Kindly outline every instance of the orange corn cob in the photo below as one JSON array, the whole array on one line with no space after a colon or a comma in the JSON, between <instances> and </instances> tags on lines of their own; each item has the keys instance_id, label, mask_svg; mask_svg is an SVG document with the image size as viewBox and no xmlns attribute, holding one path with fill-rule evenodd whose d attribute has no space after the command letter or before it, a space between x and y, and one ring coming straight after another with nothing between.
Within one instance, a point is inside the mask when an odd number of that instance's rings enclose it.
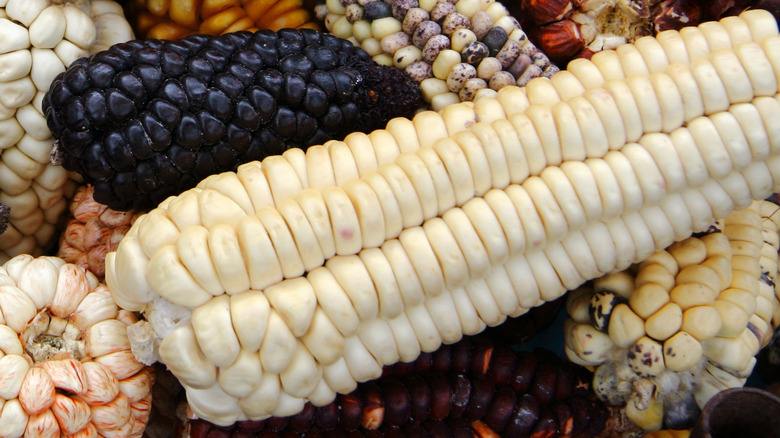
<instances>
[{"instance_id":1,"label":"orange corn cob","mask_svg":"<svg viewBox=\"0 0 780 438\"><path fill-rule=\"evenodd\" d=\"M277 30L283 28L320 28L313 20L312 14L305 5L303 0L136 0L129 6L128 15L138 38L176 39L195 33L202 33L215 35L244 30L253 31L264 29Z\"/></svg>"}]
</instances>

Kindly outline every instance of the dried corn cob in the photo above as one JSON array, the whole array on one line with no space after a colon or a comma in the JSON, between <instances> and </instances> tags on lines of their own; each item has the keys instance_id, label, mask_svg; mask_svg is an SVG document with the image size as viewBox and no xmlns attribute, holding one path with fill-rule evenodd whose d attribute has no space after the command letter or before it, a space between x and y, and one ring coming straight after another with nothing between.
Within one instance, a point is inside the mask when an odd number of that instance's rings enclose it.
<instances>
[{"instance_id":1,"label":"dried corn cob","mask_svg":"<svg viewBox=\"0 0 780 438\"><path fill-rule=\"evenodd\" d=\"M144 311L161 338L160 357L184 383L190 404L200 416L218 424L298 412L308 400L319 406L379 375L384 364L411 359L518 314L604 273L623 269L741 207L769 195L776 184L777 163L771 148L773 114L780 114L776 85L748 79L780 43L774 18L761 10L744 14L741 23L760 44L749 42L705 55L700 52L690 66L675 64L669 68L668 79L692 78L680 93L702 90L698 98L666 107L659 118L640 114L632 90L642 75L583 91L600 97L599 108L615 108L610 117L596 118L585 124L589 148L578 149L570 128L562 150L550 105L532 105L516 113L522 90L509 86L494 99L483 98L471 105L451 105L438 114L422 113L413 121L398 119L387 130L275 157L205 180L198 188L167 200L135 223L115 253L107 255L107 280L118 303ZM739 70L718 68L750 49L753 63L729 63L752 72L739 79ZM572 102L554 103L556 117L565 115ZM229 382L234 371L247 383L239 387ZM392 151L401 146L417 151L398 156ZM146 359L154 359L154 344L146 344ZM621 140L611 147L607 135L591 136L599 131ZM651 92L641 95L645 104L658 97ZM467 130L446 138L448 123L453 130ZM448 119L472 111L470 120ZM332 156L345 158L314 165ZM372 137L381 147L369 150Z\"/></svg>"},{"instance_id":2,"label":"dried corn cob","mask_svg":"<svg viewBox=\"0 0 780 438\"><path fill-rule=\"evenodd\" d=\"M594 386L599 396L613 404L625 404L628 417L648 430L660 429L664 423L668 427L692 427L698 411L694 409L681 416L678 404L695 400L700 408L719 390L743 385L753 369L759 349L766 345L777 322L773 319L780 306L775 290L780 219L777 204L759 200L746 209L733 212L713 232L681 241L651 256L636 267L636 273L620 272L594 280L592 288L583 288L569 296L568 307L571 318L566 324L566 351L571 360L584 365L598 366Z\"/></svg>"},{"instance_id":3,"label":"dried corn cob","mask_svg":"<svg viewBox=\"0 0 780 438\"><path fill-rule=\"evenodd\" d=\"M148 210L169 196L190 188L202 179L214 173L231 170L239 164L282 152L289 147L306 147L359 130L369 131L383 126L392 117L412 114L421 103L419 86L398 71L374 64L363 50L352 46L348 41L308 29L279 31L239 32L217 37L197 35L174 41L140 40L117 45L88 59L82 58L56 77L42 103L51 131L57 140L64 167L78 172L95 188L94 199L116 210Z\"/></svg>"},{"instance_id":4,"label":"dried corn cob","mask_svg":"<svg viewBox=\"0 0 780 438\"><path fill-rule=\"evenodd\" d=\"M69 209L72 217L68 222L60 240L57 256L69 263L73 263L90 271L102 282L105 272L104 260L107 253L114 250L140 213L136 212L122 212L113 210L95 201L93 197L94 187L87 185L83 185L78 188L71 201Z\"/></svg>"},{"instance_id":5,"label":"dried corn cob","mask_svg":"<svg viewBox=\"0 0 780 438\"><path fill-rule=\"evenodd\" d=\"M69 436L114 437L140 437L146 425L151 404L152 370L134 359L127 335L127 326L137 321L133 313L121 309L113 302L107 289L88 271L55 257L34 258L28 254L13 257L0 268L0 307L2 314L0 321L0 395L3 399L0 421L0 436L28 438Z\"/></svg>"},{"instance_id":6,"label":"dried corn cob","mask_svg":"<svg viewBox=\"0 0 780 438\"><path fill-rule=\"evenodd\" d=\"M404 70L421 84L425 99L435 111L457 101L471 101L481 89L497 90L506 85L524 85L533 77L549 77L558 71L543 52L530 42L515 18L511 17L504 6L498 1L459 0L448 2L429 0L391 0L364 2L349 0L328 0L318 8L318 14L329 31L340 37L349 38L357 45L364 48L377 62Z\"/></svg>"},{"instance_id":7,"label":"dried corn cob","mask_svg":"<svg viewBox=\"0 0 780 438\"><path fill-rule=\"evenodd\" d=\"M381 378L373 382L362 384L353 392L340 396L332 403L318 408L308 403L302 412L290 417L274 417L261 421L241 422L229 427L219 427L202 420L190 420L186 437L199 438L218 433L226 437L238 437L261 432L283 435L288 432L361 436L397 436L424 429L433 436L545 436L551 432L564 436L593 437L603 432L608 414L605 407L589 395L588 382L593 378L590 373L545 350L518 353L509 347L498 347L481 337L467 337L450 346L445 346L433 353L425 353L412 362L386 367Z\"/></svg>"},{"instance_id":8,"label":"dried corn cob","mask_svg":"<svg viewBox=\"0 0 780 438\"><path fill-rule=\"evenodd\" d=\"M239 31L256 31L260 29L278 30L284 28L308 28L318 30L318 25L312 21L312 15L301 0L131 0L128 15L139 38L168 39L176 39L193 34L219 35Z\"/></svg>"},{"instance_id":9,"label":"dried corn cob","mask_svg":"<svg viewBox=\"0 0 780 438\"><path fill-rule=\"evenodd\" d=\"M55 229L62 213L67 207L67 198L75 188L65 169L51 164L49 158L52 141L43 112L41 101L53 78L75 59L105 48L112 44L128 40L133 36L120 5L113 1L9 0L0 3L0 102L0 201L11 208L8 229L0 237L0 263L18 254L41 254L56 243Z\"/></svg>"}]
</instances>

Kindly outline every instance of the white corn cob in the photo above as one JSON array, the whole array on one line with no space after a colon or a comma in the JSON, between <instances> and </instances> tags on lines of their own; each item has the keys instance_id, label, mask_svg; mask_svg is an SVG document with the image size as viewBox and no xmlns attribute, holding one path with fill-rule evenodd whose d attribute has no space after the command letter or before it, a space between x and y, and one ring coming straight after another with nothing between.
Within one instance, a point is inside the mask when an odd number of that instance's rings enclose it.
<instances>
[{"instance_id":1,"label":"white corn cob","mask_svg":"<svg viewBox=\"0 0 780 438\"><path fill-rule=\"evenodd\" d=\"M552 76L560 70L528 38L517 21L499 1L457 0L453 2L390 0L372 5L351 1L329 0L315 9L319 17L323 20L328 30L337 36L348 39L368 52L376 62L402 69L420 83L426 100L436 110L455 102L472 100L482 90L497 90L506 85L525 85L531 78Z\"/></svg>"},{"instance_id":2,"label":"white corn cob","mask_svg":"<svg viewBox=\"0 0 780 438\"><path fill-rule=\"evenodd\" d=\"M571 318L565 326L568 357L577 363L609 369L627 365L632 370L617 381L611 372L597 372L594 386L602 399L619 404L637 396L647 405L647 396L622 389L636 386L640 381L657 388L651 395L660 406L693 396L701 408L719 389L742 385L752 370L758 350L768 342L776 322L771 321L772 314L780 305L772 287L777 274L778 220L773 217L780 209L776 204L766 201L756 201L748 209L735 211L717 225L718 230L700 237L690 237L654 254L638 265L629 282L617 282L615 278L625 279L626 271L593 280L593 285L571 296L567 305ZM651 428L660 428L662 418L643 408L626 411L630 418ZM693 379L695 386L686 388L669 387L670 373L680 374L671 381L678 382ZM594 337L586 328L596 328L600 334ZM651 425L648 416L658 420ZM609 340L605 341L603 332L607 333Z\"/></svg>"},{"instance_id":3,"label":"white corn cob","mask_svg":"<svg viewBox=\"0 0 780 438\"><path fill-rule=\"evenodd\" d=\"M75 59L107 48L113 44L129 40L134 36L119 4L106 0L76 1L29 0L7 0L0 9L0 32L3 36L0 47L0 149L3 153L0 162L0 200L11 207L11 218L7 231L0 235L0 262L20 254L40 254L54 243L57 224L68 203L65 197L71 196L75 186L66 170L49 162L52 140L41 106L41 101L53 78Z\"/></svg>"},{"instance_id":4,"label":"white corn cob","mask_svg":"<svg viewBox=\"0 0 780 438\"><path fill-rule=\"evenodd\" d=\"M141 437L148 419L148 408L154 376L151 369L136 361L131 353L127 331L128 321L123 320L124 312L113 302L107 289L89 271L54 257L33 258L30 254L13 257L0 268L0 308L4 317L0 324L0 395L4 400L0 423L1 436L16 437L66 436Z\"/></svg>"},{"instance_id":5,"label":"white corn cob","mask_svg":"<svg viewBox=\"0 0 780 438\"><path fill-rule=\"evenodd\" d=\"M186 386L191 407L202 417L218 424L297 412L306 399L322 404L361 381L379 376L382 365L427 351L522 312L528 307L553 299L587 280L633 264L744 206L771 193L777 186L778 163L771 150L777 138L771 121L780 113L776 87L763 95L731 97L720 107L713 103L687 126L644 135L643 121L628 109L638 107L628 81L615 80L587 91L619 108L615 116L626 123L623 143L586 149L575 158L560 143L554 117L571 104L534 105L508 116L500 97L476 101L473 112L486 110L486 120L472 125L446 116L471 110L457 105L407 121L399 118L375 133L243 166L238 172L216 176L138 219L115 252L106 257L106 277L115 298L123 307L146 312L150 338L161 337L159 356ZM734 141L724 145L717 126L735 112L753 110L761 123L730 123L743 133L755 127L753 151L766 149L768 154L745 154ZM247 374L248 396L216 377L247 354L258 354L262 373ZM366 138L378 140L373 162L337 152L359 148ZM662 171L652 151L677 153L676 166ZM588 181L602 206L580 198L588 189L567 179ZM701 85L724 84L716 69ZM679 65L669 77L692 72L696 66ZM395 284L378 292L378 279L394 280ZM600 118L582 129L606 129ZM281 174L299 176L290 183L281 183ZM307 250L319 244L318 263ZM684 111L693 111L697 104L683 101ZM762 42L767 47L780 39L773 35ZM748 20L767 18L760 12L752 12ZM700 166L678 158L699 157ZM417 346L406 344L413 332ZM449 126L459 132L447 137Z\"/></svg>"}]
</instances>

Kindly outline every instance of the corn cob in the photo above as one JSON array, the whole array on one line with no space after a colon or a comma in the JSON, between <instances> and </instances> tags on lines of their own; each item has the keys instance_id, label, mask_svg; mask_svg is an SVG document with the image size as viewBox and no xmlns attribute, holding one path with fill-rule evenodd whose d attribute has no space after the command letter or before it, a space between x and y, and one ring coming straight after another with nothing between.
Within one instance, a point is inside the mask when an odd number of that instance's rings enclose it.
<instances>
[{"instance_id":1,"label":"corn cob","mask_svg":"<svg viewBox=\"0 0 780 438\"><path fill-rule=\"evenodd\" d=\"M128 6L128 15L139 38L166 39L177 39L193 34L219 35L232 32L243 31L253 32L261 29L278 30L284 28L309 28L317 30L319 26L312 21L312 15L301 0L132 0Z\"/></svg>"},{"instance_id":2,"label":"corn cob","mask_svg":"<svg viewBox=\"0 0 780 438\"><path fill-rule=\"evenodd\" d=\"M338 397L334 402L319 408L307 403L303 411L291 417L274 417L261 421L248 421L221 428L202 420L191 420L188 425L187 438L200 438L219 433L226 437L239 437L264 432L270 436L282 436L286 433L364 436L397 436L401 433L413 434L415 430L424 429L433 436L546 436L551 433L567 436L590 437L599 435L605 429L607 409L588 394L588 381L592 379L592 374L544 349L518 353L508 346L498 347L482 337L467 337L450 346L445 346L433 353L425 353L412 362L385 367L381 379L360 385L355 391Z\"/></svg>"},{"instance_id":3,"label":"corn cob","mask_svg":"<svg viewBox=\"0 0 780 438\"><path fill-rule=\"evenodd\" d=\"M338 36L349 39L367 51L378 63L402 69L420 83L426 100L435 111L455 102L472 100L480 90L497 90L506 85L524 85L533 77L550 77L559 70L527 37L514 17L510 17L505 7L498 1L459 0L448 2L429 0L395 0L360 2L349 0L328 0L315 9L329 31Z\"/></svg>"},{"instance_id":4,"label":"corn cob","mask_svg":"<svg viewBox=\"0 0 780 438\"><path fill-rule=\"evenodd\" d=\"M155 377L151 369L136 361L131 352L126 328L137 321L135 315L117 307L105 286L91 273L55 257L35 257L19 254L0 267L0 307L2 314L0 321L0 394L3 400L0 415L0 435L7 437L57 437L61 436L140 437L146 425L151 401L151 388Z\"/></svg>"},{"instance_id":5,"label":"corn cob","mask_svg":"<svg viewBox=\"0 0 780 438\"><path fill-rule=\"evenodd\" d=\"M131 38L132 32L119 4L105 0L82 1L24 0L7 0L0 7L0 72L0 167L0 201L11 208L8 229L0 237L0 263L18 254L41 254L56 243L56 229L60 216L67 207L67 198L75 188L65 169L51 164L49 158L52 141L43 112L41 101L53 78L75 59Z\"/></svg>"},{"instance_id":6,"label":"corn cob","mask_svg":"<svg viewBox=\"0 0 780 438\"><path fill-rule=\"evenodd\" d=\"M695 401L701 409L716 392L729 387L742 386L753 369L759 349L766 345L777 322L772 320L780 305L775 290L780 219L776 218L778 206L765 200L728 215L717 231L680 241L648 258L636 267L636 273L619 272L594 280L592 287L583 288L568 297L570 318L565 325L566 352L570 359L582 365L597 366L594 387L601 398L613 404L626 405L627 416L648 430L656 430L662 427L691 428L699 411L690 408L681 414L679 404Z\"/></svg>"},{"instance_id":7,"label":"corn cob","mask_svg":"<svg viewBox=\"0 0 780 438\"><path fill-rule=\"evenodd\" d=\"M422 102L418 85L398 71L374 64L363 50L352 46L348 41L309 29L275 31L241 32L215 37L197 35L174 41L139 40L117 45L88 59L82 58L56 77L42 103L48 123L57 142L64 168L78 172L95 188L94 199L116 210L149 210L170 195L181 193L212 173L232 170L239 164L277 154L291 147L305 147L358 130L372 130L384 125L391 116L411 115Z\"/></svg>"},{"instance_id":8,"label":"corn cob","mask_svg":"<svg viewBox=\"0 0 780 438\"><path fill-rule=\"evenodd\" d=\"M676 30L729 16L736 15L749 8L773 10L777 17L778 8L767 1L742 0L738 2L687 0L640 0L631 2L595 0L580 1L560 0L516 0L506 3L508 10L519 19L532 42L536 43L557 65L564 66L573 59L581 57L587 58L602 50L613 49L628 42L633 42L642 36L651 35L670 29Z\"/></svg>"},{"instance_id":9,"label":"corn cob","mask_svg":"<svg viewBox=\"0 0 780 438\"><path fill-rule=\"evenodd\" d=\"M657 117L639 112L631 90L643 80L641 74L582 91L614 106L611 117L589 119L587 136L605 130L616 142L612 147L605 133L584 150L578 149L569 129L566 149L561 149L550 105L531 105L517 112L523 90L510 87L471 105L446 107L441 114L421 113L412 121L397 119L386 130L264 160L205 180L198 188L163 202L159 208L138 219L116 251L106 257L106 278L118 303L145 312L151 323L138 325L139 334L151 327L162 338L158 354L185 386L190 404L199 416L218 424L299 412L307 400L320 406L381 373L382 365L407 360L525 312L529 308L554 299L588 279L625 268L739 208L769 195L775 186L772 122L777 107L777 84L753 80L758 65L771 68L777 29L773 16L753 10L738 22L747 32L738 48L697 52L691 65L670 65L668 83L687 77L700 95L665 108ZM246 376L241 389L229 383L233 371L261 369ZM381 152L370 156L359 147L372 138L381 140ZM338 159L317 167L324 158L349 156L350 144L354 145L352 163ZM739 80L738 70L723 68L725 60L752 73ZM718 130L727 126L731 133L728 151ZM554 104L557 117L573 104L563 101ZM145 360L155 360L154 344L146 343ZM417 151L399 156L388 149L402 146ZM751 52L750 63L740 63L738 53ZM654 91L641 94L644 104L652 103ZM448 119L453 130L468 129L446 138ZM287 184L279 182L282 175L299 177ZM472 118L449 119L472 111Z\"/></svg>"},{"instance_id":10,"label":"corn cob","mask_svg":"<svg viewBox=\"0 0 780 438\"><path fill-rule=\"evenodd\" d=\"M68 263L72 263L82 267L93 273L100 281L104 281L105 269L104 260L107 253L114 250L140 213L136 212L122 212L113 210L95 201L93 197L94 187L86 185L78 187L72 199L69 207L71 219L68 220L64 231L61 235L57 255Z\"/></svg>"}]
</instances>

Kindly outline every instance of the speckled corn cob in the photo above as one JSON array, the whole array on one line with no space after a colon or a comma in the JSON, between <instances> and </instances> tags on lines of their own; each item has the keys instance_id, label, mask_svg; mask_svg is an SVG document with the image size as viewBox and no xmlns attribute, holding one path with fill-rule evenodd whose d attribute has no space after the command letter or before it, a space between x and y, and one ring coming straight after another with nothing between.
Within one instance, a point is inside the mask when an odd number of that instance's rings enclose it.
<instances>
[{"instance_id":1,"label":"speckled corn cob","mask_svg":"<svg viewBox=\"0 0 780 438\"><path fill-rule=\"evenodd\" d=\"M104 260L107 253L114 250L140 213L136 212L125 212L113 210L93 199L94 187L88 185L84 185L79 187L74 195L69 208L71 217L68 221L65 230L61 235L57 256L68 262L86 268L102 281L105 273Z\"/></svg>"},{"instance_id":2,"label":"speckled corn cob","mask_svg":"<svg viewBox=\"0 0 780 438\"><path fill-rule=\"evenodd\" d=\"M708 233L691 237L655 254L630 270L611 274L593 281L592 286L575 291L569 296L567 307L571 318L565 323L567 356L578 364L596 366L594 389L601 398L613 404L625 404L628 417L647 430L659 429L664 423L668 426L690 426L697 412L695 406L681 407L694 402L701 408L719 390L743 385L756 361L754 357L770 339L780 305L775 288L778 255L778 205L767 201L757 201L745 210L735 211Z\"/></svg>"},{"instance_id":3,"label":"speckled corn cob","mask_svg":"<svg viewBox=\"0 0 780 438\"><path fill-rule=\"evenodd\" d=\"M355 391L340 396L332 403L319 408L307 403L302 412L290 417L274 417L261 421L245 421L226 427L219 427L202 420L191 420L188 425L187 438L257 436L261 431L267 436L304 435L394 437L400 436L467 437L475 436L496 437L549 436L556 433L561 436L594 437L604 430L608 414L605 406L589 395L588 382L593 376L588 371L562 359L549 351L515 352L511 347L498 347L481 337L467 337L455 344L443 347L434 353L425 353L412 362L385 367L383 376L375 381L361 384Z\"/></svg>"},{"instance_id":4,"label":"speckled corn cob","mask_svg":"<svg viewBox=\"0 0 780 438\"><path fill-rule=\"evenodd\" d=\"M323 19L328 30L338 36L349 39L366 50L380 64L391 65L404 70L421 84L426 101L435 109L460 101L471 101L480 90L487 89L497 90L508 84L524 85L532 78L542 76L549 77L558 71L558 67L552 64L545 54L529 41L516 19L509 15L505 7L497 1L461 0L452 1L418 0L328 0L317 8L318 17Z\"/></svg>"}]
</instances>

